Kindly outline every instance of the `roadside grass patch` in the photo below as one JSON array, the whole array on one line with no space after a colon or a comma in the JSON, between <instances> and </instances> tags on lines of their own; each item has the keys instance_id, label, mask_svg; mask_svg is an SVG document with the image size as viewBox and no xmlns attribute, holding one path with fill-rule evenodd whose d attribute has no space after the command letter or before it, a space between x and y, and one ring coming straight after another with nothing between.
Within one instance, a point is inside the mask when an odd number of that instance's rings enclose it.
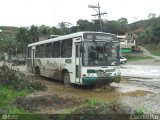
<instances>
[{"instance_id":1,"label":"roadside grass patch","mask_svg":"<svg viewBox=\"0 0 160 120\"><path fill-rule=\"evenodd\" d=\"M29 93L35 91L41 90L45 90L47 88L39 82L37 81L31 80L24 75L26 74L24 74L14 67L5 65L5 63L1 66L0 67L0 114L13 115L11 114L17 115L18 119L29 120L38 120L43 117L38 117L41 115L33 114L29 114L23 110L18 108L14 103L17 98L20 97L25 96ZM24 117L24 115L27 115L27 117Z\"/></svg>"},{"instance_id":2,"label":"roadside grass patch","mask_svg":"<svg viewBox=\"0 0 160 120\"><path fill-rule=\"evenodd\" d=\"M160 56L160 46L158 46L154 44L147 44L143 45L150 53L156 56Z\"/></svg>"},{"instance_id":3,"label":"roadside grass patch","mask_svg":"<svg viewBox=\"0 0 160 120\"><path fill-rule=\"evenodd\" d=\"M18 91L12 90L14 89L9 86L4 85L0 85L0 113L13 113L11 114L20 113L22 112L20 110L16 108L17 107L11 104L16 100L17 97L22 96L28 95L27 94L27 90L22 90Z\"/></svg>"},{"instance_id":4,"label":"roadside grass patch","mask_svg":"<svg viewBox=\"0 0 160 120\"><path fill-rule=\"evenodd\" d=\"M108 118L106 119L108 120L112 120L116 119L121 120L128 119L130 118L130 114L126 114L129 112L127 111L126 110L126 106L124 107L121 105L117 103L111 103L111 102L109 103L108 101L104 101L99 99L95 99L91 98L93 99L89 99L85 105L78 108L69 114L64 116L59 116L59 118L61 118L69 120L79 119L84 120L99 120Z\"/></svg>"},{"instance_id":5,"label":"roadside grass patch","mask_svg":"<svg viewBox=\"0 0 160 120\"><path fill-rule=\"evenodd\" d=\"M38 90L45 90L46 88L45 86L40 83L41 82L35 81L30 79L21 72L16 68L12 66L9 66L5 65L5 62L0 68L0 84L7 85L11 87L15 90L22 90L27 89L28 92L32 92Z\"/></svg>"},{"instance_id":6,"label":"roadside grass patch","mask_svg":"<svg viewBox=\"0 0 160 120\"><path fill-rule=\"evenodd\" d=\"M152 57L148 56L124 56L126 57L128 62L136 61L143 60L152 59Z\"/></svg>"},{"instance_id":7,"label":"roadside grass patch","mask_svg":"<svg viewBox=\"0 0 160 120\"><path fill-rule=\"evenodd\" d=\"M87 104L88 106L101 105L105 105L110 104L108 103L110 102L99 99L95 98L90 98L87 100Z\"/></svg>"},{"instance_id":8,"label":"roadside grass patch","mask_svg":"<svg viewBox=\"0 0 160 120\"><path fill-rule=\"evenodd\" d=\"M142 107L138 107L134 108L134 117L137 119L141 118L142 115L143 117L144 113L144 108Z\"/></svg>"},{"instance_id":9,"label":"roadside grass patch","mask_svg":"<svg viewBox=\"0 0 160 120\"><path fill-rule=\"evenodd\" d=\"M44 115L35 114L34 112L32 113L27 113L27 112L23 110L18 108L13 104L14 102L17 98L18 97L27 95L28 91L26 89L22 90L14 90L12 87L4 85L0 85L0 114L5 114L9 116L10 116L14 115L13 116L17 117L18 120L40 120L40 119L44 120L48 120L48 116Z\"/></svg>"}]
</instances>

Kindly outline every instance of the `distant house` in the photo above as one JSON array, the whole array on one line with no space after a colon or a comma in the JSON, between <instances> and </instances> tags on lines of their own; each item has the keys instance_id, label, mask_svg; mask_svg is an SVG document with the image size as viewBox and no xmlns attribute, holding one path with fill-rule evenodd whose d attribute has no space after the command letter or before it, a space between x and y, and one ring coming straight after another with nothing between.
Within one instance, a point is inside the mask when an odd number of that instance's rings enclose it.
<instances>
[{"instance_id":1,"label":"distant house","mask_svg":"<svg viewBox=\"0 0 160 120\"><path fill-rule=\"evenodd\" d=\"M134 30L130 31L125 34L126 36L127 41L128 39L128 43L126 44L133 46L137 46L139 43L139 39L138 35L142 30L143 32L143 28L141 28Z\"/></svg>"},{"instance_id":2,"label":"distant house","mask_svg":"<svg viewBox=\"0 0 160 120\"><path fill-rule=\"evenodd\" d=\"M126 36L127 35L117 35L117 37L120 41L120 46L122 54L123 53L127 53L131 52L131 47L132 47L129 43L128 45L128 40Z\"/></svg>"}]
</instances>

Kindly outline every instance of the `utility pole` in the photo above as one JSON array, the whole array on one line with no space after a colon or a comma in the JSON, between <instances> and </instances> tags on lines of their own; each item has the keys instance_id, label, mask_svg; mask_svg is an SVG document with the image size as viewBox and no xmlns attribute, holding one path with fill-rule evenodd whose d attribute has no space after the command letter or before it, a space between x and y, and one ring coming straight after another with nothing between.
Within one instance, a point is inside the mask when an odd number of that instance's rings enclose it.
<instances>
[{"instance_id":1,"label":"utility pole","mask_svg":"<svg viewBox=\"0 0 160 120\"><path fill-rule=\"evenodd\" d=\"M101 16L107 14L106 12L102 13L100 11L100 6L98 2L98 5L88 5L88 8L92 8L98 13L91 16L98 16L98 17L100 24L100 30L102 33L102 23Z\"/></svg>"}]
</instances>

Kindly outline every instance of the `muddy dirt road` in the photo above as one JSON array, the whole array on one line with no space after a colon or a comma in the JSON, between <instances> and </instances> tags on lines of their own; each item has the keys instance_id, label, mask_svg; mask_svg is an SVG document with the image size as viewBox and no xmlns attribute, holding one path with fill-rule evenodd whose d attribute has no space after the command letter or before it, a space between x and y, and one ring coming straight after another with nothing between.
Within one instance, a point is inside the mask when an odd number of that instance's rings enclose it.
<instances>
[{"instance_id":1,"label":"muddy dirt road","mask_svg":"<svg viewBox=\"0 0 160 120\"><path fill-rule=\"evenodd\" d=\"M43 108L38 112L43 113L59 113L66 110L64 109L67 108L72 108L84 102L85 102L86 98L95 98L101 99L106 101L115 102L121 103L132 107L134 109L142 109L146 113L160 113L160 80L160 62L155 60L156 59L149 59L151 60L146 60L142 61L132 62L125 64L121 65L122 80L119 84L113 83L112 82L111 86L107 86L100 88L85 87L76 85L74 85L70 87L65 87L62 82L57 81L50 79L42 77L38 78L34 76L33 76L26 71L26 66L16 66L20 69L19 70L23 72L32 78L41 82L47 86L47 90L42 92L36 92L29 95L26 97L32 98L36 98L36 99L40 97L43 101L45 99L49 100L53 98L47 96L53 96L58 95L57 101L60 98L66 100L70 100L74 101L70 104L66 105L61 105L61 104L57 107L52 108L46 105L46 108L44 105ZM71 104L74 103L76 104Z\"/></svg>"},{"instance_id":2,"label":"muddy dirt road","mask_svg":"<svg viewBox=\"0 0 160 120\"><path fill-rule=\"evenodd\" d=\"M123 93L125 92L141 90L142 91L146 91L150 92L149 94L137 97L129 96L125 96L121 97L121 101L124 103L129 105L135 108L143 109L145 112L146 113L151 113L153 114L158 113L156 114L160 113L160 73L160 62L155 59L152 59L148 60L140 61L128 63L124 65L122 65L122 69L121 70L123 78L127 79L125 80L123 79L121 83L119 85L119 91L123 92Z\"/></svg>"}]
</instances>

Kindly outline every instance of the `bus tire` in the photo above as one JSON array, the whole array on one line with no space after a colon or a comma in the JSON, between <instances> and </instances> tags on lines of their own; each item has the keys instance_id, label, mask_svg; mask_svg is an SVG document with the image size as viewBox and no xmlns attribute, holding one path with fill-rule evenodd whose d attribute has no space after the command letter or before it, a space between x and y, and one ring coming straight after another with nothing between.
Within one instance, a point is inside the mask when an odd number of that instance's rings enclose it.
<instances>
[{"instance_id":1,"label":"bus tire","mask_svg":"<svg viewBox=\"0 0 160 120\"><path fill-rule=\"evenodd\" d=\"M63 73L63 77L64 85L68 87L69 85L70 87L70 76L68 72L66 71Z\"/></svg>"}]
</instances>

